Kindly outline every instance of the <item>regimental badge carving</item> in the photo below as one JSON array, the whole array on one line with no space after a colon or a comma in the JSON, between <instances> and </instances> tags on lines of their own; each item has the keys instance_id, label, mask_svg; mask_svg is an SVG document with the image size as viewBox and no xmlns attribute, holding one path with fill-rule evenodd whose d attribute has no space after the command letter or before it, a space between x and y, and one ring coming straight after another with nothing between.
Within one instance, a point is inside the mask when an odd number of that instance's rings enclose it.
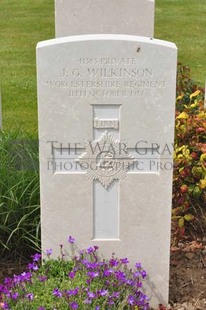
<instances>
[{"instance_id":1,"label":"regimental badge carving","mask_svg":"<svg viewBox=\"0 0 206 310\"><path fill-rule=\"evenodd\" d=\"M121 180L126 178L128 167L136 161L128 152L127 147L127 143L112 139L114 138L106 130L98 140L88 141L85 142L85 152L81 154L79 158L76 160L87 173L86 175L88 179L98 180L103 186L107 189L112 182L116 179Z\"/></svg>"}]
</instances>

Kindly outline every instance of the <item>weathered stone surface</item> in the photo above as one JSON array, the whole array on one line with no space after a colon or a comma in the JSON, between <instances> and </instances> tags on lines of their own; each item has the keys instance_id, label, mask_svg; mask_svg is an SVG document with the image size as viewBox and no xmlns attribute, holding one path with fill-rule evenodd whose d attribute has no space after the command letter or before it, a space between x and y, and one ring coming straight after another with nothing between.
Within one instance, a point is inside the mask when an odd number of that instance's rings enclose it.
<instances>
[{"instance_id":1,"label":"weathered stone surface","mask_svg":"<svg viewBox=\"0 0 206 310\"><path fill-rule=\"evenodd\" d=\"M80 0L55 0L55 27L56 37L60 37L83 34L126 34L153 37L154 29L154 9L155 5L154 0Z\"/></svg>"}]
</instances>

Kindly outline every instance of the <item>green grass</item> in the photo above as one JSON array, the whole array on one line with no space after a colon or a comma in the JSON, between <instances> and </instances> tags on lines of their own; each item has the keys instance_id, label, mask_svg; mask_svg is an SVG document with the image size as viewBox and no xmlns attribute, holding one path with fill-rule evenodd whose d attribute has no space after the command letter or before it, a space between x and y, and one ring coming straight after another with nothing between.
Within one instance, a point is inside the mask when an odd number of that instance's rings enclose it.
<instances>
[{"instance_id":1,"label":"green grass","mask_svg":"<svg viewBox=\"0 0 206 310\"><path fill-rule=\"evenodd\" d=\"M28 253L38 249L40 244L40 211L38 157L38 145L37 140L31 140L31 137L23 135L22 133L16 134L7 134L0 132L0 156L1 160L0 165L0 245L0 259L7 257L7 256L15 258L21 256L28 257Z\"/></svg>"},{"instance_id":2,"label":"green grass","mask_svg":"<svg viewBox=\"0 0 206 310\"><path fill-rule=\"evenodd\" d=\"M32 133L35 137L37 134L37 112L36 79L35 56L35 49L37 42L54 37L54 9L53 0L1 0L0 7L0 57L1 79L1 85L3 112L3 124L5 130L16 130L20 128L24 131Z\"/></svg>"},{"instance_id":3,"label":"green grass","mask_svg":"<svg viewBox=\"0 0 206 310\"><path fill-rule=\"evenodd\" d=\"M174 42L178 48L178 59L181 63L190 67L192 77L200 86L204 86L206 75L206 37L205 33L206 29L206 0L156 0L155 21L155 37L157 38Z\"/></svg>"},{"instance_id":4,"label":"green grass","mask_svg":"<svg viewBox=\"0 0 206 310\"><path fill-rule=\"evenodd\" d=\"M49 39L54 37L54 0L1 0L0 5L0 71L3 113L3 124L6 131L14 131L21 128L22 131L31 133L35 138L37 135L37 107L36 88L35 47L38 41ZM202 87L206 76L205 67L206 59L205 54L206 38L205 34L206 24L206 0L156 0L155 27L155 37L158 38L175 42L179 49L179 59L183 64L191 67L192 72L192 76Z\"/></svg>"}]
</instances>

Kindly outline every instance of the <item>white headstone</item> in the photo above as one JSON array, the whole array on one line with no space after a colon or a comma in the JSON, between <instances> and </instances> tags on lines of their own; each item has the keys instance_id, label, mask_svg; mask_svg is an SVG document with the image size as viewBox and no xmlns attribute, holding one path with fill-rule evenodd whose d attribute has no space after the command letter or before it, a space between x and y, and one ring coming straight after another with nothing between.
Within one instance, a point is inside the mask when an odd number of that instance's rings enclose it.
<instances>
[{"instance_id":1,"label":"white headstone","mask_svg":"<svg viewBox=\"0 0 206 310\"><path fill-rule=\"evenodd\" d=\"M38 88L41 185L41 205L42 243L43 251L52 247L55 255L59 255L59 246L70 234L76 238L79 248L85 248L91 245L99 245L104 255L110 257L113 252L119 257L128 257L133 266L137 261L141 261L149 276L147 292L153 306L168 301L170 235L172 184L172 148L174 129L176 73L177 50L173 43L146 38L122 35L86 35L51 40L39 43L37 47Z\"/></svg>"},{"instance_id":2,"label":"white headstone","mask_svg":"<svg viewBox=\"0 0 206 310\"><path fill-rule=\"evenodd\" d=\"M55 27L56 37L63 37L72 35L87 34L123 34L153 37L154 29L154 8L155 4L154 0L55 0Z\"/></svg>"}]
</instances>

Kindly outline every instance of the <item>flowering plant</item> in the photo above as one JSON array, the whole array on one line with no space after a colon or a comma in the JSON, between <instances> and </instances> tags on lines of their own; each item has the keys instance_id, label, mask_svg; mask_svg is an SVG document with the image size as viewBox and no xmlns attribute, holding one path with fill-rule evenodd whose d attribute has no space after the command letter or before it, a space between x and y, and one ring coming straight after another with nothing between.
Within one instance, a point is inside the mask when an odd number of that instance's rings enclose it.
<instances>
[{"instance_id":1,"label":"flowering plant","mask_svg":"<svg viewBox=\"0 0 206 310\"><path fill-rule=\"evenodd\" d=\"M176 222L176 232L177 240L185 234L185 229L189 227L191 232L195 230L199 233L205 234L206 214L205 204L206 200L206 114L204 104L204 91L200 89L196 89L193 93L189 93L185 87L179 94L177 98L176 105L175 136L174 161L173 188L173 208L172 212L173 218Z\"/></svg>"},{"instance_id":2,"label":"flowering plant","mask_svg":"<svg viewBox=\"0 0 206 310\"><path fill-rule=\"evenodd\" d=\"M129 262L127 258L118 259L113 255L109 260L101 259L98 253L98 246L93 246L81 251L76 255L77 250L74 238L70 236L68 239L72 250L72 256L70 260L65 259L64 249L63 245L60 245L60 257L56 260L51 258L52 254L52 249L47 250L47 258L41 266L41 254L36 254L32 256L32 261L28 266L26 271L19 275L14 275L13 278L6 278L0 286L0 308L5 309L36 309L40 310L53 309L92 309L96 310L105 309L139 309L146 310L149 308L148 297L142 293L141 289L142 285L142 279L146 278L146 273L143 269L140 263L136 263L134 272L127 267Z\"/></svg>"}]
</instances>

